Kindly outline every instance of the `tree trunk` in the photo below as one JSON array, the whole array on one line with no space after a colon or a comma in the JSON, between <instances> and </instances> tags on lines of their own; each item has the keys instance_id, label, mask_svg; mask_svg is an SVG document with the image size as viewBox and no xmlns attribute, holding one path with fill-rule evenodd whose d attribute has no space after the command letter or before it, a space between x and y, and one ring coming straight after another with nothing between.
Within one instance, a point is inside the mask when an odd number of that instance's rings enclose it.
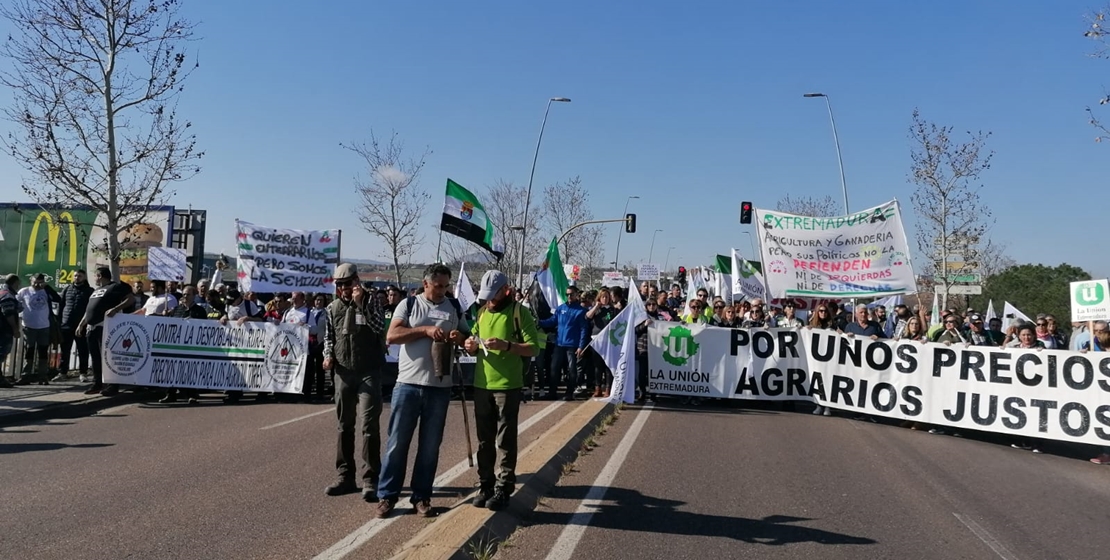
<instances>
[{"instance_id":1,"label":"tree trunk","mask_svg":"<svg viewBox=\"0 0 1110 560\"><path fill-rule=\"evenodd\" d=\"M107 242L108 256L113 279L119 281L121 254L119 236L118 179L118 161L116 147L116 133L114 123L114 106L112 82L116 51L116 39L113 10L109 7L105 12L105 22L108 37L107 52L108 59L104 72L104 88L108 165Z\"/></svg>"}]
</instances>

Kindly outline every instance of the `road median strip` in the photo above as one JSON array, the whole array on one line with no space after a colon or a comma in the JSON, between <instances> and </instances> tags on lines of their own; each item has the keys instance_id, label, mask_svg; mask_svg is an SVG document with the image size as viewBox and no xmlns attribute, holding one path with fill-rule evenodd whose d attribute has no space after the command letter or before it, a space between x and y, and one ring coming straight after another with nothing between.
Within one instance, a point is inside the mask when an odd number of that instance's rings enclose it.
<instances>
[{"instance_id":1,"label":"road median strip","mask_svg":"<svg viewBox=\"0 0 1110 560\"><path fill-rule=\"evenodd\" d=\"M593 400L582 403L520 453L517 467L519 488L513 495L508 509L498 512L470 506L468 500L439 517L400 548L393 560L467 559L471 547L486 547L491 543L504 541L520 525L520 521L534 510L540 500L560 479L563 466L576 460L583 444L615 409L615 405Z\"/></svg>"}]
</instances>

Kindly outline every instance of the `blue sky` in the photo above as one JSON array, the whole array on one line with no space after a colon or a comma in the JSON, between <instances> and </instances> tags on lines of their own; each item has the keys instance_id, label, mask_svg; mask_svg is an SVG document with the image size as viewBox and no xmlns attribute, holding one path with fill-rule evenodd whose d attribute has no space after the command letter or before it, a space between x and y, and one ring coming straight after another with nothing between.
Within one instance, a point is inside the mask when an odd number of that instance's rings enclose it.
<instances>
[{"instance_id":1,"label":"blue sky","mask_svg":"<svg viewBox=\"0 0 1110 560\"><path fill-rule=\"evenodd\" d=\"M385 247L358 226L352 181L360 162L338 144L397 129L412 149L432 147L421 185L434 194L423 224L430 238L421 256L434 257L433 222L438 222L443 185L448 176L478 192L498 178L526 184L543 107L550 96L569 96L574 102L553 107L536 173L536 189L578 174L590 190L597 217L619 217L629 194L642 231L622 240L621 261L646 259L653 229L661 228L655 247L656 262L673 246L670 266L710 264L715 254L749 246L737 216L741 199L769 208L783 195L840 197L839 175L825 105L801 94L818 90L830 95L837 118L852 210L899 198L913 238L908 131L912 109L918 107L926 118L964 130L992 130L993 167L983 177L983 195L998 218L992 234L1018 262L1079 265L1100 277L1110 273L1099 227L1106 219L1104 163L1110 156L1110 145L1099 145L1083 111L1110 87L1110 62L1088 57L1094 45L1082 37L1088 2L1048 2L694 2L620 1L506 2L305 2L184 0L184 14L200 24L195 50L201 65L187 85L179 111L194 123L205 157L202 174L178 187L174 205L209 209L209 250L232 250L234 218L280 227L344 229L344 255L378 259ZM24 199L17 187L22 172L10 158L0 158L3 199ZM610 260L617 240L615 224L606 242Z\"/></svg>"}]
</instances>

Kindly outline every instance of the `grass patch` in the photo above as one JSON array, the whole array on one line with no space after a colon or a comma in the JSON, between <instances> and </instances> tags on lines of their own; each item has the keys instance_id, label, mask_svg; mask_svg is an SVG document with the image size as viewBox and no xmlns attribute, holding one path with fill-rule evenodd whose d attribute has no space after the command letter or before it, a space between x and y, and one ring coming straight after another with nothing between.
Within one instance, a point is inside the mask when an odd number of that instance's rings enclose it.
<instances>
[{"instance_id":1,"label":"grass patch","mask_svg":"<svg viewBox=\"0 0 1110 560\"><path fill-rule=\"evenodd\" d=\"M496 552L498 547L496 539L487 540L483 538L477 541L473 541L468 545L467 556L473 560L491 560Z\"/></svg>"}]
</instances>

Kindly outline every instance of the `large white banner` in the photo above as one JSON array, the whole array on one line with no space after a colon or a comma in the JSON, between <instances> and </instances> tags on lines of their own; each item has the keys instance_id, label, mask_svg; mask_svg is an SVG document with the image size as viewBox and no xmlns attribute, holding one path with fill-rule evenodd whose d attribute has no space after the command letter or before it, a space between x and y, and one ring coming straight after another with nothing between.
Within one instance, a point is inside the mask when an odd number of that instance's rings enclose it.
<instances>
[{"instance_id":1,"label":"large white banner","mask_svg":"<svg viewBox=\"0 0 1110 560\"><path fill-rule=\"evenodd\" d=\"M340 237L339 230L324 230L318 231L268 228L237 220L238 280L241 291L272 293L298 291L310 293L334 293L333 271L338 261Z\"/></svg>"},{"instance_id":2,"label":"large white banner","mask_svg":"<svg viewBox=\"0 0 1110 560\"><path fill-rule=\"evenodd\" d=\"M810 217L757 209L759 237L763 272L772 298L799 297L873 297L916 292L916 284L910 260L910 253L897 201L890 202L849 216L833 217Z\"/></svg>"},{"instance_id":3,"label":"large white banner","mask_svg":"<svg viewBox=\"0 0 1110 560\"><path fill-rule=\"evenodd\" d=\"M214 320L199 320L119 314L106 320L102 350L105 382L131 385L259 392L301 393L308 348L308 328L298 325L249 322L239 326L232 323L225 326Z\"/></svg>"},{"instance_id":4,"label":"large white banner","mask_svg":"<svg viewBox=\"0 0 1110 560\"><path fill-rule=\"evenodd\" d=\"M1050 350L1027 350L853 338L823 329L733 329L656 322L649 329L649 393L761 400L806 400L833 408L919 422L1014 435L1104 445L1110 443L1110 353L1084 353Z\"/></svg>"}]
</instances>

